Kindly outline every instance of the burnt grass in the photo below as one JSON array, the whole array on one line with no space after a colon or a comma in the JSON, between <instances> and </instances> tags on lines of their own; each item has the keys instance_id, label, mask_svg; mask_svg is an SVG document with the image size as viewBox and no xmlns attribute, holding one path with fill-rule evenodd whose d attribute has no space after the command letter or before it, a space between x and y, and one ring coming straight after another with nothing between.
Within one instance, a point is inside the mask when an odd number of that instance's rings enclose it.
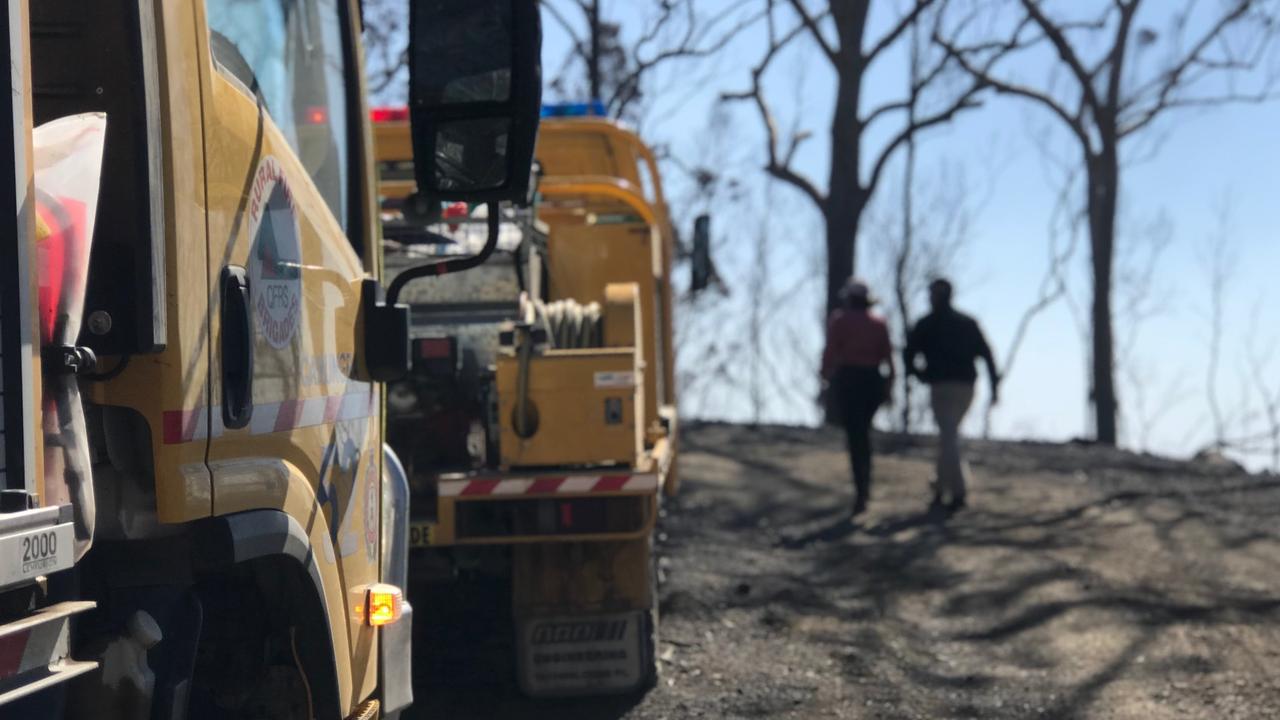
<instances>
[{"instance_id":1,"label":"burnt grass","mask_svg":"<svg viewBox=\"0 0 1280 720\"><path fill-rule=\"evenodd\" d=\"M412 716L463 718L557 718L653 720L683 718L1280 718L1280 574L1280 479L1224 465L1186 463L1075 444L969 442L973 477L969 508L952 517L928 511L932 445L929 438L880 436L872 508L856 522L848 521L849 479L840 437L830 430L702 424L687 427L682 437L680 494L665 501L660 529L661 628L659 685L644 696L553 702L522 699L509 679L490 674L423 689Z\"/></svg>"}]
</instances>

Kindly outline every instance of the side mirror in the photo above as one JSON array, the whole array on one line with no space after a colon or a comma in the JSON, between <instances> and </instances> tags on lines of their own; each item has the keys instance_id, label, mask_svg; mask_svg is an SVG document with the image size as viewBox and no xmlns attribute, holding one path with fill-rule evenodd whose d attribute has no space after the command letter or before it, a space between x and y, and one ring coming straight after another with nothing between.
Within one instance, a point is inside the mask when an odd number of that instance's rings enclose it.
<instances>
[{"instance_id":1,"label":"side mirror","mask_svg":"<svg viewBox=\"0 0 1280 720\"><path fill-rule=\"evenodd\" d=\"M409 61L410 79L410 112L417 188L435 201L461 201L471 203L510 201L524 205L529 199L531 168L541 109L541 30L538 0L411 0Z\"/></svg>"},{"instance_id":2,"label":"side mirror","mask_svg":"<svg viewBox=\"0 0 1280 720\"><path fill-rule=\"evenodd\" d=\"M692 245L691 268L691 292L696 293L701 292L709 286L713 272L710 247L711 242L710 223L710 215L699 215L695 220Z\"/></svg>"},{"instance_id":3,"label":"side mirror","mask_svg":"<svg viewBox=\"0 0 1280 720\"><path fill-rule=\"evenodd\" d=\"M392 382L407 376L411 365L410 346L410 315L408 306L396 303L394 298L383 300L381 286L376 280L366 279L362 284L361 292L363 344L359 377L377 382Z\"/></svg>"}]
</instances>

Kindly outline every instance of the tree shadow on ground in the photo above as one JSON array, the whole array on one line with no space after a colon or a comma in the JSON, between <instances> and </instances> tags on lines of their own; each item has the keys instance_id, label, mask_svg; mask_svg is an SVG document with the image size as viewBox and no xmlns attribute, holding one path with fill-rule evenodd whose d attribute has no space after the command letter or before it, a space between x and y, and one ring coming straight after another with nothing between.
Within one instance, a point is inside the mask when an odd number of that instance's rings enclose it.
<instances>
[{"instance_id":1,"label":"tree shadow on ground","mask_svg":"<svg viewBox=\"0 0 1280 720\"><path fill-rule=\"evenodd\" d=\"M1273 626L1280 617L1280 594L1241 590L1202 557L1210 545L1227 551L1278 538L1267 521L1235 522L1241 515L1275 510L1260 498L1275 481L1211 476L1199 484L1174 485L1161 474L1118 473L1098 478L1067 476L1079 501L1017 507L1021 468L1009 461L1010 472L986 471L993 479L991 494L1017 511L984 506L951 519L928 512L893 513L863 528L839 517L788 523L774 546L791 552L791 570L784 576L743 574L762 589L727 605L748 610L778 608L803 594L805 613L821 613L861 630L852 636L829 632L830 623L808 623L810 640L826 643L850 678L877 676L867 692L878 701L918 702L920 690L937 690L933 697L963 697L929 708L948 716L1023 717L1023 710L988 702L985 692L1008 681L996 669L1020 665L1044 674L1043 687L1013 689L1049 717L1086 717L1109 687L1120 679L1180 670L1177 664L1144 661L1164 640L1190 627L1201 629ZM763 457L755 442L724 443L697 448L738 464L743 480L740 492L760 500L770 497L780 476L821 487L792 446L785 457ZM1083 623L1091 631L1113 630L1121 640L1083 671L1068 677L1052 647L1055 636ZM1111 568L1092 566L1123 556L1126 537L1152 538L1142 549L1154 563L1186 571L1151 572L1152 577L1126 577ZM990 670L954 672L935 654L943 649L985 658ZM956 559L977 551L992 553L999 565L969 566ZM778 623L779 633L801 632L789 623ZM826 477L827 488L839 487L843 477ZM927 591L936 594L926 603L918 599ZM1200 658L1199 672L1214 662ZM807 508L790 516L806 517Z\"/></svg>"},{"instance_id":2,"label":"tree shadow on ground","mask_svg":"<svg viewBox=\"0 0 1280 720\"><path fill-rule=\"evenodd\" d=\"M839 514L815 527L807 528L798 534L785 533L776 545L788 550L804 550L815 544L838 542L858 533L887 538L912 529L941 529L952 515L944 508L932 506L923 512L894 515L878 521L871 521L858 517L850 517L847 513Z\"/></svg>"},{"instance_id":3,"label":"tree shadow on ground","mask_svg":"<svg viewBox=\"0 0 1280 720\"><path fill-rule=\"evenodd\" d=\"M778 541L778 546L789 550L793 550L806 548L815 543L823 543L841 540L860 530L857 518L851 518L847 514L840 514L816 527L808 529L797 535L785 535Z\"/></svg>"},{"instance_id":4,"label":"tree shadow on ground","mask_svg":"<svg viewBox=\"0 0 1280 720\"><path fill-rule=\"evenodd\" d=\"M559 720L615 720L622 718L643 701L644 696L637 693L610 697L546 700L528 698L509 685L486 685L478 684L472 687L427 688L427 696L419 698L403 716L404 720L438 720L442 718L488 720L526 720L530 718L555 718Z\"/></svg>"}]
</instances>

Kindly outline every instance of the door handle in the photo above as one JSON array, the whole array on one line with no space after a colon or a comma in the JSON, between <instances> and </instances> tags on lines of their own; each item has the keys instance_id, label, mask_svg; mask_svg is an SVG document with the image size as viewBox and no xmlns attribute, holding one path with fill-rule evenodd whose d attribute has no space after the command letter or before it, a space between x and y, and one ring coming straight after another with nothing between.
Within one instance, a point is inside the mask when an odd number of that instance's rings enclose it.
<instances>
[{"instance_id":1,"label":"door handle","mask_svg":"<svg viewBox=\"0 0 1280 720\"><path fill-rule=\"evenodd\" d=\"M247 273L243 267L227 266L222 270L220 286L221 320L221 337L220 346L221 358L222 420L225 428L238 429L248 426L253 410L253 374L254 368L252 331L250 309L250 291Z\"/></svg>"}]
</instances>

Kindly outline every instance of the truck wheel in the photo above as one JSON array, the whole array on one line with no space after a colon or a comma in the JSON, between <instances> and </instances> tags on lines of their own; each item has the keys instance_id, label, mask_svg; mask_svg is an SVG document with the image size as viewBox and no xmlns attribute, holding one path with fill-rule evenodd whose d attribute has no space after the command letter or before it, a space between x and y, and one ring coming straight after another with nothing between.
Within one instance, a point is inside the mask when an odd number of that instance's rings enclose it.
<instances>
[{"instance_id":1,"label":"truck wheel","mask_svg":"<svg viewBox=\"0 0 1280 720\"><path fill-rule=\"evenodd\" d=\"M197 590L205 616L196 651L188 716L193 720L309 720L314 717L335 717L320 688L325 679L317 659L319 640L328 634L303 607L289 607L271 598L300 597L262 583L264 571L274 571L278 579L290 576L285 567L274 566L268 561L233 570L215 580L201 584Z\"/></svg>"}]
</instances>

